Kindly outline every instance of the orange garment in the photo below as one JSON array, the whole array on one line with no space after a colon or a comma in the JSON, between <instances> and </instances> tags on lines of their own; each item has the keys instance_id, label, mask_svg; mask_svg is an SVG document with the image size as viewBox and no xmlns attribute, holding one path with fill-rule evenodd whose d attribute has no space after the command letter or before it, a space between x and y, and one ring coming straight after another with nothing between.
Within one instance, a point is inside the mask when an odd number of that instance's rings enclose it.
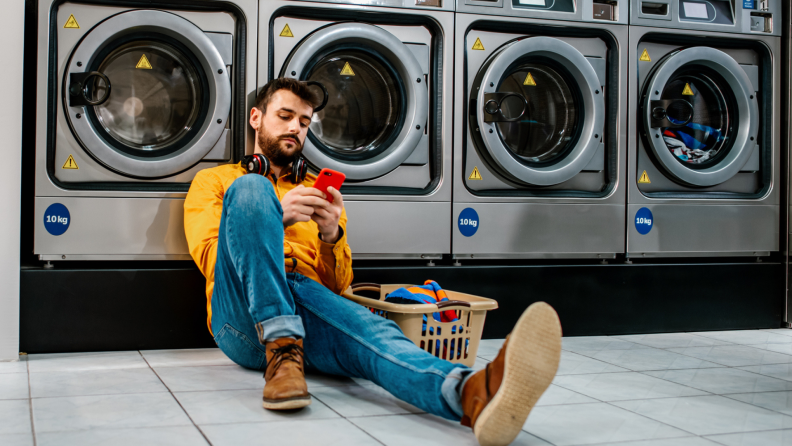
<instances>
[{"instance_id":1,"label":"orange garment","mask_svg":"<svg viewBox=\"0 0 792 446\"><path fill-rule=\"evenodd\" d=\"M200 171L193 180L184 204L184 226L190 253L206 279L207 310L208 314L207 323L211 334L211 300L213 291L219 229L221 219L224 194L235 180L247 173L240 164L226 165ZM285 229L284 245L285 265L286 272L296 272L316 281L339 295L352 283L351 252L347 242L346 231L347 216L344 210L339 220L340 236L335 244L326 243L319 239L318 225L312 220L305 222L299 222ZM276 179L273 173L268 178L273 184L277 197L281 200L285 194L297 186L288 179L288 170L284 169L283 175ZM306 187L312 187L317 177L309 174L302 183ZM250 228L250 230L262 230L262 228Z\"/></svg>"}]
</instances>

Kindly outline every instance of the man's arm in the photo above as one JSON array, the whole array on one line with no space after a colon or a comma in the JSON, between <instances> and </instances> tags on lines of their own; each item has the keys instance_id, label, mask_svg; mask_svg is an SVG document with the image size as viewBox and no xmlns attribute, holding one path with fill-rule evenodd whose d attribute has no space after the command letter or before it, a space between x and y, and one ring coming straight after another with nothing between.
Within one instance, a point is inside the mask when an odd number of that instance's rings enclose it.
<instances>
[{"instance_id":1,"label":"man's arm","mask_svg":"<svg viewBox=\"0 0 792 446\"><path fill-rule=\"evenodd\" d=\"M184 227L190 253L195 262L207 280L213 280L214 270L217 257L217 248L220 222L222 213L223 199L223 190L222 183L217 176L204 170L197 174L191 185L184 204Z\"/></svg>"},{"instance_id":2,"label":"man's arm","mask_svg":"<svg viewBox=\"0 0 792 446\"><path fill-rule=\"evenodd\" d=\"M352 280L351 251L347 243L346 230L347 217L344 208L343 197L339 191L332 187L328 187L328 193L333 196L333 203L323 200L321 206L316 206L314 214L311 218L316 222L319 229L319 255L316 262L315 269L326 287L337 294L341 293L350 285Z\"/></svg>"},{"instance_id":3,"label":"man's arm","mask_svg":"<svg viewBox=\"0 0 792 446\"><path fill-rule=\"evenodd\" d=\"M352 267L351 250L347 242L346 228L347 216L343 210L338 225L339 232L337 240L333 243L328 243L322 240L321 234L317 235L319 238L319 255L317 256L315 268L322 282L325 286L336 294L340 294L352 283L353 277Z\"/></svg>"}]
</instances>

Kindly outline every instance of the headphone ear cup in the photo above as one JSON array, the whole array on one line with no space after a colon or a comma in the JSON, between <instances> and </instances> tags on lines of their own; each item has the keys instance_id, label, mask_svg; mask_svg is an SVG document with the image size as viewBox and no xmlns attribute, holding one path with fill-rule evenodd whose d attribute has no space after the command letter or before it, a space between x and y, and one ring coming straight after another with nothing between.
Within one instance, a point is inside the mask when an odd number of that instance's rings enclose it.
<instances>
[{"instance_id":1,"label":"headphone ear cup","mask_svg":"<svg viewBox=\"0 0 792 446\"><path fill-rule=\"evenodd\" d=\"M253 173L262 175L267 176L269 173L269 160L265 156L258 154L254 154L252 155L248 155L243 157L241 161L244 168L245 168L247 173Z\"/></svg>"},{"instance_id":2,"label":"headphone ear cup","mask_svg":"<svg viewBox=\"0 0 792 446\"><path fill-rule=\"evenodd\" d=\"M295 184L299 184L303 182L307 174L308 166L306 160L301 156L299 156L293 161L291 177L291 181Z\"/></svg>"},{"instance_id":3,"label":"headphone ear cup","mask_svg":"<svg viewBox=\"0 0 792 446\"><path fill-rule=\"evenodd\" d=\"M270 173L270 163L268 158L260 154L256 154L253 156L256 156L259 160L260 169L259 173L264 176L268 176Z\"/></svg>"},{"instance_id":4,"label":"headphone ear cup","mask_svg":"<svg viewBox=\"0 0 792 446\"><path fill-rule=\"evenodd\" d=\"M241 163L242 167L246 170L247 173L255 173L258 169L258 162L255 157L256 156L251 155L247 155L241 158Z\"/></svg>"}]
</instances>

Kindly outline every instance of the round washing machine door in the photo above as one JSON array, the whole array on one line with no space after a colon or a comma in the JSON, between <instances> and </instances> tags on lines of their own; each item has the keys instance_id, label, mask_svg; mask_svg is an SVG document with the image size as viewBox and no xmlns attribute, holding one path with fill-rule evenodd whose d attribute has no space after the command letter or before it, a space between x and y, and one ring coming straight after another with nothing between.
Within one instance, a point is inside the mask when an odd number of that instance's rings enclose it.
<instances>
[{"instance_id":1,"label":"round washing machine door","mask_svg":"<svg viewBox=\"0 0 792 446\"><path fill-rule=\"evenodd\" d=\"M705 187L717 185L733 177L749 159L756 144L759 127L759 113L754 88L746 73L732 57L717 49L706 47L693 47L671 53L658 63L646 82L639 117L645 128L647 145L663 169L674 179L686 185Z\"/></svg>"},{"instance_id":2,"label":"round washing machine door","mask_svg":"<svg viewBox=\"0 0 792 446\"><path fill-rule=\"evenodd\" d=\"M423 71L412 52L394 35L376 26L360 23L342 23L323 28L310 35L296 47L281 72L281 76L322 83L327 91L327 105L314 115L304 146L303 154L313 165L343 171L348 179L363 180L375 178L394 170L408 158L418 144L427 124L428 106L428 94Z\"/></svg>"},{"instance_id":3,"label":"round washing machine door","mask_svg":"<svg viewBox=\"0 0 792 446\"><path fill-rule=\"evenodd\" d=\"M577 175L591 160L599 144L603 128L605 107L599 79L593 67L579 51L564 41L548 37L532 37L509 43L494 53L479 72L474 83L472 96L476 97L476 107L470 111L471 130L478 133L486 150L485 156L496 170L516 181L537 186L547 186L562 183Z\"/></svg>"},{"instance_id":4,"label":"round washing machine door","mask_svg":"<svg viewBox=\"0 0 792 446\"><path fill-rule=\"evenodd\" d=\"M230 80L220 53L202 30L182 17L162 11L137 10L118 14L102 22L85 35L72 54L63 78L64 104L70 126L85 150L96 160L110 170L133 178L160 178L173 175L192 167L212 149L223 133L230 112L231 92Z\"/></svg>"}]
</instances>

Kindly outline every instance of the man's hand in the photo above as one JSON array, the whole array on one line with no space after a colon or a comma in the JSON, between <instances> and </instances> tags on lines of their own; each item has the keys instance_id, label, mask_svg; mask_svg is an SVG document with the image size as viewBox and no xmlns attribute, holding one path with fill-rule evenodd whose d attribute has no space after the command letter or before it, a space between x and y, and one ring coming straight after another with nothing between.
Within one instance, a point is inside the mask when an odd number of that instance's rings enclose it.
<instances>
[{"instance_id":1,"label":"man's hand","mask_svg":"<svg viewBox=\"0 0 792 446\"><path fill-rule=\"evenodd\" d=\"M314 188L307 188L302 185L298 185L293 189L286 193L281 200L281 204L283 211L283 224L285 228L299 222L308 222L314 215L316 206L322 206L327 203L322 192Z\"/></svg>"},{"instance_id":2,"label":"man's hand","mask_svg":"<svg viewBox=\"0 0 792 446\"><path fill-rule=\"evenodd\" d=\"M343 198L340 192L332 187L328 187L327 191L332 196L334 201L332 203L322 198L320 205L314 205L314 211L310 218L314 220L317 224L324 242L332 244L338 240L340 233L338 224L344 207ZM320 196L325 196L322 192L314 188L310 188L320 194Z\"/></svg>"}]
</instances>

